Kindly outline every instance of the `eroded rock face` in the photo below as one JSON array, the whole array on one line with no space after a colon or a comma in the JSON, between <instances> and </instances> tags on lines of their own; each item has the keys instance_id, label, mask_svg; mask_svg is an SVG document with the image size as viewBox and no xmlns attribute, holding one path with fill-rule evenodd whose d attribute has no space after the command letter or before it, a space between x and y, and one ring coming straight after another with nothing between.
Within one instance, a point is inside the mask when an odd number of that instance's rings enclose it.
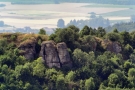
<instances>
[{"instance_id":1,"label":"eroded rock face","mask_svg":"<svg viewBox=\"0 0 135 90\"><path fill-rule=\"evenodd\" d=\"M63 41L62 43L58 43L57 46L57 50L60 61L60 62L63 68L63 66L71 67L72 65L72 64L69 53L67 49L67 47L65 43Z\"/></svg>"},{"instance_id":2,"label":"eroded rock face","mask_svg":"<svg viewBox=\"0 0 135 90\"><path fill-rule=\"evenodd\" d=\"M45 63L47 64L47 66L51 68L54 67L60 68L60 62L56 48L55 43L52 41L45 41L41 44L41 48L40 55L43 59L44 61L45 59Z\"/></svg>"},{"instance_id":3,"label":"eroded rock face","mask_svg":"<svg viewBox=\"0 0 135 90\"><path fill-rule=\"evenodd\" d=\"M37 42L33 40L30 40L26 41L19 45L21 46L17 47L21 50L22 50L21 56L22 54L26 59L30 60L34 60L40 56L42 57L45 62L46 65L50 68L55 67L59 68L67 66L65 67L72 67L72 63L70 57L69 52L68 52L66 44L64 42L56 44L54 41L46 41L42 42L40 49L38 49L40 48L36 46L39 44L35 43Z\"/></svg>"},{"instance_id":4,"label":"eroded rock face","mask_svg":"<svg viewBox=\"0 0 135 90\"><path fill-rule=\"evenodd\" d=\"M31 42L26 42L25 44L21 44L18 48L23 51L22 55L27 59L30 60L34 60L35 59L37 55L36 48L35 49L36 45L36 42L32 41L33 42L29 41Z\"/></svg>"},{"instance_id":5,"label":"eroded rock face","mask_svg":"<svg viewBox=\"0 0 135 90\"><path fill-rule=\"evenodd\" d=\"M109 40L105 40L102 42L106 44L106 50L109 51L116 53L116 54L121 52L122 50L122 49L119 43L117 42L113 42Z\"/></svg>"},{"instance_id":6,"label":"eroded rock face","mask_svg":"<svg viewBox=\"0 0 135 90\"><path fill-rule=\"evenodd\" d=\"M51 68L54 67L60 68L61 67L68 66L66 67L71 67L72 66L72 62L71 62L69 53L67 49L67 47L65 43L58 43L57 45L52 41L45 41L41 44L41 48L40 55L43 59L44 60L45 60L46 65Z\"/></svg>"},{"instance_id":7,"label":"eroded rock face","mask_svg":"<svg viewBox=\"0 0 135 90\"><path fill-rule=\"evenodd\" d=\"M118 42L110 42L112 43L108 44L107 49L109 51L116 53L116 54L121 52L122 51L121 47Z\"/></svg>"}]
</instances>

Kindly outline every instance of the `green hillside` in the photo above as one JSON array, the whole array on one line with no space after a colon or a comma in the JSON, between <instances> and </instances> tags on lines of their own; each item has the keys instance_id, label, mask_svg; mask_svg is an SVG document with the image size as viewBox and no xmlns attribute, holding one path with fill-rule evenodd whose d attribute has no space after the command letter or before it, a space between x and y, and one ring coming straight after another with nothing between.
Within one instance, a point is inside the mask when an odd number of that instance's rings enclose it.
<instances>
[{"instance_id":1,"label":"green hillside","mask_svg":"<svg viewBox=\"0 0 135 90\"><path fill-rule=\"evenodd\" d=\"M94 29L86 26L81 30L72 25L65 28L59 28L52 34L50 36L46 35L44 30L40 30L39 34L34 34L12 33L1 33L0 36L0 90L134 90L135 88L135 32L128 32L124 31L120 32L116 29L109 33L106 32L104 28L100 27L98 29ZM26 52L23 51L31 52L35 52L41 49L42 44L41 43L48 40L52 40L57 43L65 42L68 48L68 51L72 60L72 67L68 67L56 68L57 67L50 68L46 65L45 61L39 55L39 53L36 53L36 58L32 60L27 59L26 57L21 54ZM17 47L22 46L22 51ZM43 49L43 51L46 56L47 54ZM26 54L33 55L30 53L26 53ZM43 47L48 47L48 45ZM63 50L66 48L64 46ZM50 56L54 54L49 54Z\"/></svg>"}]
</instances>

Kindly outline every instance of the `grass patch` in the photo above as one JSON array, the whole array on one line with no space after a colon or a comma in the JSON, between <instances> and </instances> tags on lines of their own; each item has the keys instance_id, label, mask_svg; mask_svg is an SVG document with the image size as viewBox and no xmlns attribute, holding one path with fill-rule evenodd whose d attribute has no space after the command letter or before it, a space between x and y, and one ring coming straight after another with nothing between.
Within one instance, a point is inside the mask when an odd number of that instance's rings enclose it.
<instances>
[{"instance_id":1,"label":"grass patch","mask_svg":"<svg viewBox=\"0 0 135 90\"><path fill-rule=\"evenodd\" d=\"M42 41L40 42L48 40L48 36L46 35L34 34L30 34L16 33L1 33L0 36L1 39L6 38L8 42L9 43L13 43L11 42L15 43L16 46L19 46L23 44L37 42L37 44L40 39Z\"/></svg>"}]
</instances>

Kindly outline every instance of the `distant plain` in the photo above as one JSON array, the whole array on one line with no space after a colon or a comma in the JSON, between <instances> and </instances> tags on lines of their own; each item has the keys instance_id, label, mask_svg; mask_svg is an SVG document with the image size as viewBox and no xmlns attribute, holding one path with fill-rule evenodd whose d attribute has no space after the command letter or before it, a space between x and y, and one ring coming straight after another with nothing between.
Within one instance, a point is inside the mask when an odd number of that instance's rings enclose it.
<instances>
[{"instance_id":1,"label":"distant plain","mask_svg":"<svg viewBox=\"0 0 135 90\"><path fill-rule=\"evenodd\" d=\"M107 18L112 21L110 22L123 21L128 21L130 20L130 16L134 14L135 10L135 5L115 5L109 4L111 5L106 4L102 4L86 3L70 3L52 4L47 4L29 5L16 5L18 4L13 5L10 3L6 2L6 7L0 7L0 20L3 20L5 23L6 24L17 27L21 27L30 26L31 28L35 28L38 29L44 27L46 27L55 28L57 24L58 19L63 18L66 24L71 21L69 20L77 19L75 20L85 19L89 19L89 16L91 16L87 13L94 12L98 15L100 15L104 17L105 18ZM4 3L3 1L2 3Z\"/></svg>"}]
</instances>

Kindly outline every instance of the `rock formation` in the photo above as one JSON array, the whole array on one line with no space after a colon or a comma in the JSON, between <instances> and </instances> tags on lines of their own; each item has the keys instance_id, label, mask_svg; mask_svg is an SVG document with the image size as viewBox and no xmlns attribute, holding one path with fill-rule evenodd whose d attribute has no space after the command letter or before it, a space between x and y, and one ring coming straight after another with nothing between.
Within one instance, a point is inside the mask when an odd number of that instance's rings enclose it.
<instances>
[{"instance_id":1,"label":"rock formation","mask_svg":"<svg viewBox=\"0 0 135 90\"><path fill-rule=\"evenodd\" d=\"M36 46L38 45L36 41L32 40L28 40L24 42L18 47L18 48L24 52L20 55L23 55L26 59L31 60L33 60L40 56L42 57L45 62L46 65L51 68L54 67L60 68L63 67L72 67L72 63L70 57L69 52L68 52L66 44L64 42L58 43L57 44L53 41L46 41L42 42L41 46L40 48ZM117 42L113 42L109 40L105 39L107 40L96 40L98 41L102 41L101 46L108 51L110 51L116 53L116 54L121 52L122 50L120 44ZM95 51L97 46L97 43L90 43L93 49L91 50Z\"/></svg>"},{"instance_id":2,"label":"rock formation","mask_svg":"<svg viewBox=\"0 0 135 90\"><path fill-rule=\"evenodd\" d=\"M40 49L38 49L40 48L36 46L39 45L35 42L37 41L32 40L29 40L22 42L18 48L21 50L22 50L21 56L22 54L26 59L30 60L34 60L35 59L39 56L41 56L45 62L46 65L51 68L54 67L60 68L63 67L71 67L72 65L72 64L69 53L67 49L67 47L65 43L64 42L60 43L59 42L56 46L56 43L52 41L46 41L42 42Z\"/></svg>"},{"instance_id":3,"label":"rock formation","mask_svg":"<svg viewBox=\"0 0 135 90\"><path fill-rule=\"evenodd\" d=\"M72 65L72 64L69 53L67 50L67 47L65 43L58 43L57 45L52 41L45 41L41 44L41 48L40 55L43 59L44 60L45 60L46 65L51 68L51 67L55 67L59 68L65 66L71 67Z\"/></svg>"},{"instance_id":4,"label":"rock formation","mask_svg":"<svg viewBox=\"0 0 135 90\"><path fill-rule=\"evenodd\" d=\"M57 50L60 61L60 62L63 68L63 66L71 67L72 63L70 57L69 52L68 52L66 44L63 42L62 43L58 43L57 46Z\"/></svg>"},{"instance_id":5,"label":"rock formation","mask_svg":"<svg viewBox=\"0 0 135 90\"><path fill-rule=\"evenodd\" d=\"M21 46L17 47L21 50L22 50L23 53L21 53L26 59L30 60L34 60L35 59L37 55L36 48L36 42L31 40L28 40L26 41L19 45Z\"/></svg>"},{"instance_id":6,"label":"rock formation","mask_svg":"<svg viewBox=\"0 0 135 90\"><path fill-rule=\"evenodd\" d=\"M51 67L55 67L60 68L60 62L56 48L56 46L54 42L52 41L45 41L41 44L41 48L40 55L43 59L44 60L45 60L46 65L51 68Z\"/></svg>"},{"instance_id":7,"label":"rock formation","mask_svg":"<svg viewBox=\"0 0 135 90\"><path fill-rule=\"evenodd\" d=\"M107 50L112 52L116 53L116 54L121 52L122 51L121 46L117 43L119 42L114 42L110 43L107 47Z\"/></svg>"},{"instance_id":8,"label":"rock formation","mask_svg":"<svg viewBox=\"0 0 135 90\"><path fill-rule=\"evenodd\" d=\"M106 50L109 51L116 53L116 54L121 52L122 50L122 49L119 43L115 41L116 42L113 42L109 40L105 40L101 43L104 43L105 47L106 45Z\"/></svg>"}]
</instances>

